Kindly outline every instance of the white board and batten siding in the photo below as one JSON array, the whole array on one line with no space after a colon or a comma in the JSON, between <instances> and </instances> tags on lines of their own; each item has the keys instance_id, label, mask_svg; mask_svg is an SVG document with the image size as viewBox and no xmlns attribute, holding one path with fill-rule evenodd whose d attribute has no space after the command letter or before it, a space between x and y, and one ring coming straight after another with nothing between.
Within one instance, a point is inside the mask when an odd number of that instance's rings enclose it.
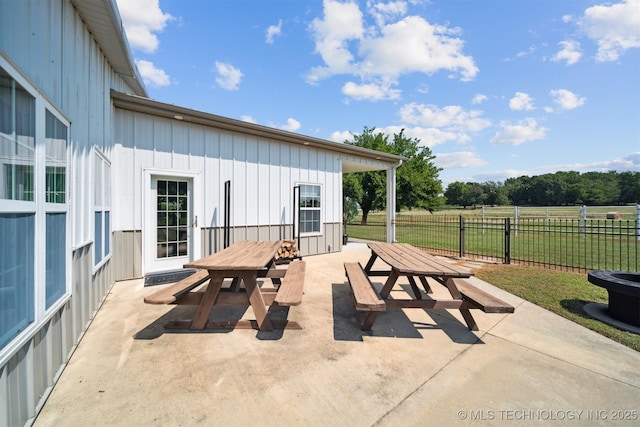
<instances>
[{"instance_id":1,"label":"white board and batten siding","mask_svg":"<svg viewBox=\"0 0 640 427\"><path fill-rule=\"evenodd\" d=\"M119 172L114 176L114 213L113 224L114 230L139 230L143 228L144 214L145 170L152 170L158 173L189 174L195 177L194 194L197 199L195 215L200 229L223 227L224 217L224 182L231 181L231 225L238 238L242 235L241 229L255 229L259 235L243 234L248 238L279 238L288 237L265 231L270 227L289 226L293 221L293 186L300 184L320 184L322 191L322 224L341 224L341 159L333 152L246 134L135 112L117 109L116 114L114 161ZM323 253L328 249L313 246L313 253Z\"/></svg>"}]
</instances>

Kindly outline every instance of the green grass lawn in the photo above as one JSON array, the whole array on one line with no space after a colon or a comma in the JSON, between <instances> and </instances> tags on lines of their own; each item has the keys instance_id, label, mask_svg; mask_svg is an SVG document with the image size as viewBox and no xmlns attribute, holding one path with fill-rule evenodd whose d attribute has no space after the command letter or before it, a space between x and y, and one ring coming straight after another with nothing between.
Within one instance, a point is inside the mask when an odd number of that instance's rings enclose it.
<instances>
[{"instance_id":1,"label":"green grass lawn","mask_svg":"<svg viewBox=\"0 0 640 427\"><path fill-rule=\"evenodd\" d=\"M588 282L587 273L574 273L533 267L510 265L486 265L474 273L477 277L502 289L614 340L637 351L640 351L640 335L620 330L590 317L583 310L584 305L593 302L607 303L608 299L606 290Z\"/></svg>"}]
</instances>

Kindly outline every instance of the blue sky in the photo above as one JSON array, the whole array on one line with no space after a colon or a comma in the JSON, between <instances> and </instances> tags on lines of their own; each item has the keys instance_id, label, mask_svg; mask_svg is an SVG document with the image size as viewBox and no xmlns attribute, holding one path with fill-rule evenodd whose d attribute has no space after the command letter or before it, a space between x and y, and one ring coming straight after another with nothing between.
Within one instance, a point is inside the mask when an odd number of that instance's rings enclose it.
<instances>
[{"instance_id":1,"label":"blue sky","mask_svg":"<svg viewBox=\"0 0 640 427\"><path fill-rule=\"evenodd\" d=\"M405 129L406 136L415 137L432 150L444 185L454 181L502 181L510 177L565 171L640 171L640 0L612 2L580 0L401 0L397 1L213 0L117 0L129 43L151 99L338 142L369 127L391 135Z\"/></svg>"}]
</instances>

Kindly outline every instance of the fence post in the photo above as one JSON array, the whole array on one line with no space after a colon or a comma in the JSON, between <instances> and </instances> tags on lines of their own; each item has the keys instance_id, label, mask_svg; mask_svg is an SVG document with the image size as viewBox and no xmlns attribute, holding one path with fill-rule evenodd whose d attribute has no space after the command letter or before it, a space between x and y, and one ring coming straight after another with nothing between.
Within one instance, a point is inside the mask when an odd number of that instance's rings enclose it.
<instances>
[{"instance_id":1,"label":"fence post","mask_svg":"<svg viewBox=\"0 0 640 427\"><path fill-rule=\"evenodd\" d=\"M545 225L545 230L548 231L549 231L549 222L550 224L549 217L549 209L547 206L546 210Z\"/></svg>"},{"instance_id":2,"label":"fence post","mask_svg":"<svg viewBox=\"0 0 640 427\"><path fill-rule=\"evenodd\" d=\"M636 239L640 241L640 204L637 204L636 207Z\"/></svg>"},{"instance_id":3,"label":"fence post","mask_svg":"<svg viewBox=\"0 0 640 427\"><path fill-rule=\"evenodd\" d=\"M519 214L519 208L518 206L514 206L514 228L515 236L519 235L518 234L518 230Z\"/></svg>"},{"instance_id":4,"label":"fence post","mask_svg":"<svg viewBox=\"0 0 640 427\"><path fill-rule=\"evenodd\" d=\"M505 233L504 248L504 264L510 264L511 252L511 247L510 243L511 241L510 237L511 233L511 222L509 217L506 216L504 226Z\"/></svg>"},{"instance_id":5,"label":"fence post","mask_svg":"<svg viewBox=\"0 0 640 427\"><path fill-rule=\"evenodd\" d=\"M587 210L586 205L582 205L580 209L580 213L579 226L580 232L583 238L586 238L586 228Z\"/></svg>"},{"instance_id":6,"label":"fence post","mask_svg":"<svg viewBox=\"0 0 640 427\"><path fill-rule=\"evenodd\" d=\"M465 223L464 216L460 215L459 218L459 257L462 258L464 257L464 237Z\"/></svg>"}]
</instances>

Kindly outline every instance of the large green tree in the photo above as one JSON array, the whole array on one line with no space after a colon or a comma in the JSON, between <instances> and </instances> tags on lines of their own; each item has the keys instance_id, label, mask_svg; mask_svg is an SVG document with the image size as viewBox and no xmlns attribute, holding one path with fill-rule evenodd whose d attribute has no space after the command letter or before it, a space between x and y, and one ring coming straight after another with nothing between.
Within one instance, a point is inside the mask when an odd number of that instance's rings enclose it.
<instances>
[{"instance_id":1,"label":"large green tree","mask_svg":"<svg viewBox=\"0 0 640 427\"><path fill-rule=\"evenodd\" d=\"M404 128L399 134L394 134L390 149L392 154L400 155L409 159L397 170L397 195L396 210L417 208L432 211L441 207L444 202L442 195L443 190L441 181L438 176L442 169L435 166L433 162L435 157L429 148L421 145L421 141L416 138L410 138L404 135Z\"/></svg>"},{"instance_id":2,"label":"large green tree","mask_svg":"<svg viewBox=\"0 0 640 427\"><path fill-rule=\"evenodd\" d=\"M409 159L398 168L396 177L397 193L396 210L418 208L432 210L436 209L442 205L442 184L438 177L440 169L433 164L435 157L428 147L420 146L420 140L416 138L412 139L404 135L404 130L394 135L391 142L389 137L380 132L376 132L374 128L365 127L361 134L353 134L353 140L347 140L345 143L405 157ZM382 171L345 174L343 181L343 193L346 201L356 199L362 211L362 223L366 224L369 212L384 209L386 205L386 173Z\"/></svg>"}]
</instances>

